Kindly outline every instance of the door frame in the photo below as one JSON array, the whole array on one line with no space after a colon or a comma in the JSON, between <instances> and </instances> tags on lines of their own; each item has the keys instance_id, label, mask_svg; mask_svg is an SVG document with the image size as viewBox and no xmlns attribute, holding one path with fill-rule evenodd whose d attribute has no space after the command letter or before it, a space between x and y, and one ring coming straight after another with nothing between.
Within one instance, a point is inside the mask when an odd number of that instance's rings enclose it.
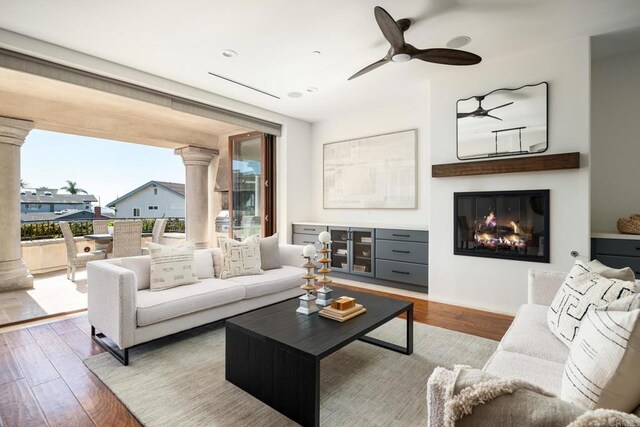
<instances>
[{"instance_id":1,"label":"door frame","mask_svg":"<svg viewBox=\"0 0 640 427\"><path fill-rule=\"evenodd\" d=\"M229 208L229 237L233 239L233 226L234 222L233 209L234 178L233 173L233 149L234 143L249 140L260 136L261 154L261 235L263 237L272 235L277 231L276 225L276 151L275 136L266 134L262 132L254 131L229 137L228 148L229 184L228 198Z\"/></svg>"}]
</instances>

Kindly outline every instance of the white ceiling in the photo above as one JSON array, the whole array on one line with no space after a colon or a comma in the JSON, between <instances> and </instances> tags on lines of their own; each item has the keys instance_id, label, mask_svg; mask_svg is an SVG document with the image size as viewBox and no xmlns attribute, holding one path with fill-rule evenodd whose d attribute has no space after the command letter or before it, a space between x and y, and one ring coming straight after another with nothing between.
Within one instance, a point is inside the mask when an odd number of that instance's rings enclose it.
<instances>
[{"instance_id":1,"label":"white ceiling","mask_svg":"<svg viewBox=\"0 0 640 427\"><path fill-rule=\"evenodd\" d=\"M327 119L378 102L409 95L435 73L447 70L446 66L429 64L416 60L402 64L392 63L350 82L346 79L361 68L383 57L387 47L373 17L373 6L381 5L396 19L407 17L416 20L405 35L408 42L419 48L443 47L448 40L459 35L469 35L473 42L465 48L478 54L486 61L571 38L595 35L639 25L640 21L640 0L423 0L191 0L187 2L172 0L139 1L121 0L97 1L57 0L1 0L0 5L0 27L281 113L313 122ZM209 76L211 71L280 96L278 100ZM232 49L240 53L234 60L221 57L220 49ZM286 97L293 90L305 95L296 99ZM311 86L319 88L319 92L312 94L305 92ZM323 52L319 56L311 54L315 49Z\"/></svg>"}]
</instances>

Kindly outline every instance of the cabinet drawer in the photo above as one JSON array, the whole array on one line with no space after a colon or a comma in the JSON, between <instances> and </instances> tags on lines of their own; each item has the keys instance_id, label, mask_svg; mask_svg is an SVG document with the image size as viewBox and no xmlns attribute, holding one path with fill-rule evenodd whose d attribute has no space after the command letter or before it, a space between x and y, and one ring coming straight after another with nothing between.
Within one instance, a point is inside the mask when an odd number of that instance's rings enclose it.
<instances>
[{"instance_id":1,"label":"cabinet drawer","mask_svg":"<svg viewBox=\"0 0 640 427\"><path fill-rule=\"evenodd\" d=\"M428 243L409 242L382 240L376 240L376 258L381 259L407 262L424 264L428 264Z\"/></svg>"},{"instance_id":2,"label":"cabinet drawer","mask_svg":"<svg viewBox=\"0 0 640 427\"><path fill-rule=\"evenodd\" d=\"M598 254L614 255L635 256L640 257L640 240L631 240L609 239L596 239L595 246L595 253Z\"/></svg>"},{"instance_id":3,"label":"cabinet drawer","mask_svg":"<svg viewBox=\"0 0 640 427\"><path fill-rule=\"evenodd\" d=\"M387 229L376 229L376 238L386 240L412 241L419 242L428 242L428 231L407 230Z\"/></svg>"},{"instance_id":4,"label":"cabinet drawer","mask_svg":"<svg viewBox=\"0 0 640 427\"><path fill-rule=\"evenodd\" d=\"M416 264L403 262L382 260L376 260L376 278L423 286L428 286L428 266L423 264Z\"/></svg>"},{"instance_id":5,"label":"cabinet drawer","mask_svg":"<svg viewBox=\"0 0 640 427\"><path fill-rule=\"evenodd\" d=\"M327 226L310 225L298 224L293 224L293 233L310 234L315 234L316 236L323 231L327 231Z\"/></svg>"},{"instance_id":6,"label":"cabinet drawer","mask_svg":"<svg viewBox=\"0 0 640 427\"><path fill-rule=\"evenodd\" d=\"M295 245L300 245L305 246L310 244L314 245L318 249L320 249L322 245L318 241L318 236L314 234L306 234L294 233L292 239L292 243Z\"/></svg>"},{"instance_id":7,"label":"cabinet drawer","mask_svg":"<svg viewBox=\"0 0 640 427\"><path fill-rule=\"evenodd\" d=\"M636 279L640 279L640 258L635 257L619 256L604 255L596 254L594 258L601 262L607 266L614 268L620 268L629 267L635 272Z\"/></svg>"}]
</instances>

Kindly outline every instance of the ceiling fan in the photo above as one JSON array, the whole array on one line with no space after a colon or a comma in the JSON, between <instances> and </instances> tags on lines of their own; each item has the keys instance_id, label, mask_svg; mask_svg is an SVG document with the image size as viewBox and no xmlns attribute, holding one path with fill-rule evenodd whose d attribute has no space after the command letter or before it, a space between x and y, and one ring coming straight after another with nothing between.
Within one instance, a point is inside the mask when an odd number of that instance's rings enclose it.
<instances>
[{"instance_id":1,"label":"ceiling fan","mask_svg":"<svg viewBox=\"0 0 640 427\"><path fill-rule=\"evenodd\" d=\"M347 80L351 80L375 69L389 62L404 62L414 59L418 59L428 62L450 65L473 65L481 62L481 57L475 54L466 51L444 48L418 49L411 45L405 42L403 33L411 26L411 20L406 18L395 21L386 10L378 6L374 8L375 18L384 36L391 46L384 58L367 66L353 75Z\"/></svg>"},{"instance_id":2,"label":"ceiling fan","mask_svg":"<svg viewBox=\"0 0 640 427\"><path fill-rule=\"evenodd\" d=\"M511 102L495 107L491 108L487 110L482 107L482 102L486 96L475 96L474 98L480 103L477 109L471 112L467 113L457 113L457 119L469 117L480 118L488 117L502 121L502 119L493 115L489 114L491 111L508 106L515 102Z\"/></svg>"}]
</instances>

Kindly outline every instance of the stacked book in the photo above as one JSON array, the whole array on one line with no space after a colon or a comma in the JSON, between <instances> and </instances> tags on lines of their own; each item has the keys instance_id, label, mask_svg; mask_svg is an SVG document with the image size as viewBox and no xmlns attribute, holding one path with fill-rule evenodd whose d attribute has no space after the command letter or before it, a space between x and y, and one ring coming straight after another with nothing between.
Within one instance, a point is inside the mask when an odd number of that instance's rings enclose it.
<instances>
[{"instance_id":1,"label":"stacked book","mask_svg":"<svg viewBox=\"0 0 640 427\"><path fill-rule=\"evenodd\" d=\"M354 298L344 296L332 301L331 306L323 309L319 312L319 315L336 321L343 322L367 311L361 304L358 304Z\"/></svg>"}]
</instances>

